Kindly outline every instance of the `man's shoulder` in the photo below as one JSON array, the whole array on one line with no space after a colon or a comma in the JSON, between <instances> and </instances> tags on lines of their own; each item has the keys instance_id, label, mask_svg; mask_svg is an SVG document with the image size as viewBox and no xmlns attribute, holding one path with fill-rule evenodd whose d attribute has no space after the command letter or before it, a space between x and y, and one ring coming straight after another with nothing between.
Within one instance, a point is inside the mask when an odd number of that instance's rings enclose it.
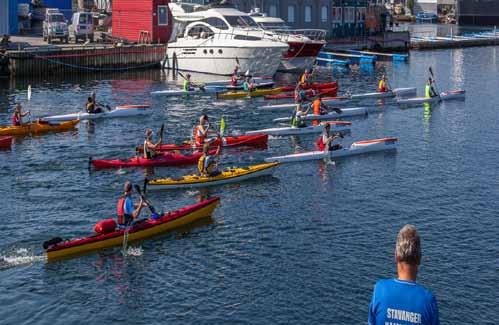
<instances>
[{"instance_id":1,"label":"man's shoulder","mask_svg":"<svg viewBox=\"0 0 499 325\"><path fill-rule=\"evenodd\" d=\"M387 291L401 289L409 291L429 301L435 299L431 291L420 284L413 282L403 281L396 279L382 279L378 280L375 286L375 291Z\"/></svg>"}]
</instances>

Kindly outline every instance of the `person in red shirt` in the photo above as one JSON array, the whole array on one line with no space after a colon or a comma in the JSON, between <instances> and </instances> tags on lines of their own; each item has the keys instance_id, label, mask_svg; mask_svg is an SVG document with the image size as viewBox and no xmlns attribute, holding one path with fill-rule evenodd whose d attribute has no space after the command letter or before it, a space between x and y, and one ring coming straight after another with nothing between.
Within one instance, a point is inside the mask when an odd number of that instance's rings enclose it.
<instances>
[{"instance_id":1,"label":"person in red shirt","mask_svg":"<svg viewBox=\"0 0 499 325\"><path fill-rule=\"evenodd\" d=\"M22 118L31 113L28 111L23 113L21 109L22 109L20 104L18 102L15 107L15 109L14 113L12 117L12 125L15 126L22 126L23 124Z\"/></svg>"}]
</instances>

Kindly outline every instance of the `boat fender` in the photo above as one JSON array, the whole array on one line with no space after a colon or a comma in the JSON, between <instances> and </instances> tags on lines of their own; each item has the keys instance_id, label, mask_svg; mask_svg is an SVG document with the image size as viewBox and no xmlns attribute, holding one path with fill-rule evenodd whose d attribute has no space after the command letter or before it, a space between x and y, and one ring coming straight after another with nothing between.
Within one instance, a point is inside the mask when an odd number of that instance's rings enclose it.
<instances>
[{"instance_id":1,"label":"boat fender","mask_svg":"<svg viewBox=\"0 0 499 325\"><path fill-rule=\"evenodd\" d=\"M94 229L95 232L99 234L104 234L112 232L116 229L117 225L115 220L113 218L109 218L101 221L95 224Z\"/></svg>"},{"instance_id":2,"label":"boat fender","mask_svg":"<svg viewBox=\"0 0 499 325\"><path fill-rule=\"evenodd\" d=\"M46 240L43 244L43 248L45 249L49 249L48 248L54 245L56 245L63 241L64 240L60 237L55 237L51 239L47 241Z\"/></svg>"}]
</instances>

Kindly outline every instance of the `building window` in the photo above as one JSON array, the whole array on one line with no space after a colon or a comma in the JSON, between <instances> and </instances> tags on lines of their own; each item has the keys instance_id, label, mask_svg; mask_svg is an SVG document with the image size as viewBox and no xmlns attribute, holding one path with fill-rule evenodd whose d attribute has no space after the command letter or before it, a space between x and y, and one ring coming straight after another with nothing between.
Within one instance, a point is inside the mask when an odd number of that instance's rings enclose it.
<instances>
[{"instance_id":1,"label":"building window","mask_svg":"<svg viewBox=\"0 0 499 325\"><path fill-rule=\"evenodd\" d=\"M272 17L277 17L277 9L276 5L270 5L269 8L269 16Z\"/></svg>"},{"instance_id":2,"label":"building window","mask_svg":"<svg viewBox=\"0 0 499 325\"><path fill-rule=\"evenodd\" d=\"M327 23L328 19L328 10L327 6L322 6L321 9L321 20L323 23Z\"/></svg>"},{"instance_id":3,"label":"building window","mask_svg":"<svg viewBox=\"0 0 499 325\"><path fill-rule=\"evenodd\" d=\"M158 13L158 26L164 26L168 25L168 6L159 6L157 7Z\"/></svg>"},{"instance_id":4,"label":"building window","mask_svg":"<svg viewBox=\"0 0 499 325\"><path fill-rule=\"evenodd\" d=\"M304 15L304 20L307 24L308 23L312 22L312 7L310 6L305 6Z\"/></svg>"},{"instance_id":5,"label":"building window","mask_svg":"<svg viewBox=\"0 0 499 325\"><path fill-rule=\"evenodd\" d=\"M288 10L287 21L290 23L294 23L295 21L295 7L293 5L289 5L291 6L288 6Z\"/></svg>"}]
</instances>

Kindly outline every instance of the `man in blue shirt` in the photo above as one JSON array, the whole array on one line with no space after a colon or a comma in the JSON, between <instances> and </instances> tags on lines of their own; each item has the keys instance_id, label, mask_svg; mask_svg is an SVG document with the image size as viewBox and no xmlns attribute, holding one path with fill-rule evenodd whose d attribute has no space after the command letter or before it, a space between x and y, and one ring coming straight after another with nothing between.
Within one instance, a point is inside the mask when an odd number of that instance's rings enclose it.
<instances>
[{"instance_id":1,"label":"man in blue shirt","mask_svg":"<svg viewBox=\"0 0 499 325\"><path fill-rule=\"evenodd\" d=\"M141 212L142 208L147 206L147 203L145 203L141 196L140 201L137 205L134 205L131 196L133 188L131 182L127 181L124 186L124 193L118 201L117 206L117 210L118 224L121 226L128 226L133 220L137 219Z\"/></svg>"},{"instance_id":2,"label":"man in blue shirt","mask_svg":"<svg viewBox=\"0 0 499 325\"><path fill-rule=\"evenodd\" d=\"M421 259L421 247L419 234L414 226L410 225L405 225L399 232L397 236L395 255L395 259L397 266L398 279L393 279L381 280L376 283L374 289L371 303L369 307L368 325L392 325L421 324L438 325L439 321L437 303L435 298L432 293L422 286L416 283L417 274Z\"/></svg>"}]
</instances>

